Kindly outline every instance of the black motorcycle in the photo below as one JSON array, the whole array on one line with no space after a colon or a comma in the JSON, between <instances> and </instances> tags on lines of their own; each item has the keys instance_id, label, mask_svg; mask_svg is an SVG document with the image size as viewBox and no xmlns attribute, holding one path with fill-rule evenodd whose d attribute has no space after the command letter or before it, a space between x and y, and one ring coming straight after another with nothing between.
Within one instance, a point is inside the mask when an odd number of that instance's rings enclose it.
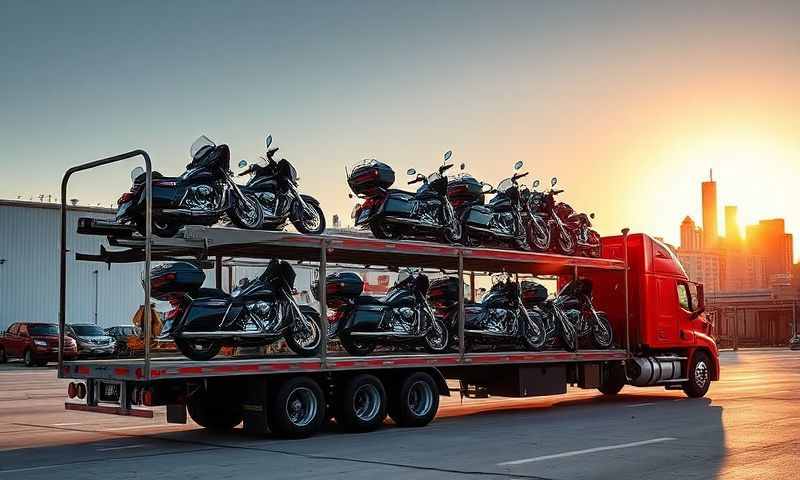
<instances>
[{"instance_id":1,"label":"black motorcycle","mask_svg":"<svg viewBox=\"0 0 800 480\"><path fill-rule=\"evenodd\" d=\"M613 334L611 325L605 313L595 309L592 303L592 283L586 279L578 279L568 283L562 288L554 302L557 307L563 311L569 321L574 327L579 338L589 337L592 345L598 348L611 348L613 341Z\"/></svg>"},{"instance_id":2,"label":"black motorcycle","mask_svg":"<svg viewBox=\"0 0 800 480\"><path fill-rule=\"evenodd\" d=\"M464 303L464 324L465 346L468 351L473 345L494 345L523 344L526 349L536 351L541 350L546 341L545 328L542 318L529 315L523 304L519 284L511 280L510 276L495 276L493 286L484 296L479 303ZM458 296L459 280L454 277L445 277L434 281L431 286L429 300L436 310L437 317L442 318L448 329L453 343L458 342Z\"/></svg>"},{"instance_id":3,"label":"black motorcycle","mask_svg":"<svg viewBox=\"0 0 800 480\"><path fill-rule=\"evenodd\" d=\"M319 313L311 307L297 304L292 296L295 274L293 268L287 262L272 259L262 274L254 280L243 279L230 295L218 289L200 288L205 279L205 273L194 264L186 262L158 265L151 270L151 290L154 298L170 301L173 308L167 316L158 340L173 340L180 351L187 357L194 360L207 360L213 358L223 346L263 346L284 338L292 351L299 355L310 356L317 354L322 344Z\"/></svg>"},{"instance_id":4,"label":"black motorcycle","mask_svg":"<svg viewBox=\"0 0 800 480\"><path fill-rule=\"evenodd\" d=\"M522 200L518 179L528 176L528 172L520 174L516 173L499 183L497 188L486 192L496 194L487 205L471 204L462 215L463 229L464 233L462 239L465 244L470 246L489 245L501 245L510 244L522 250L531 250L532 243L538 249L543 251L541 236L537 232L543 232L547 230L539 217L528 212L527 205ZM519 170L523 165L523 161L515 162L514 171Z\"/></svg>"},{"instance_id":5,"label":"black motorcycle","mask_svg":"<svg viewBox=\"0 0 800 480\"><path fill-rule=\"evenodd\" d=\"M404 237L421 238L435 238L448 243L455 243L460 241L462 233L461 224L457 221L454 210L447 196L447 176L443 173L454 165L447 163L453 153L449 150L444 156L444 161L437 171L427 177L417 173L412 167L406 173L416 177L407 184L423 183L415 193L389 188L394 181L394 171L386 164L373 160L368 160L354 168L348 175L348 184L356 195L365 201L354 209L355 225L370 229L375 237L381 239L399 239Z\"/></svg>"},{"instance_id":6,"label":"black motorcycle","mask_svg":"<svg viewBox=\"0 0 800 480\"><path fill-rule=\"evenodd\" d=\"M307 234L320 234L324 232L326 225L325 217L318 200L308 195L300 194L298 190L298 177L296 169L285 159L276 162L273 157L279 148L269 148L272 142L272 136L268 135L266 139L266 157L261 157L265 164L261 165L254 163L237 175L253 174L251 178L246 185L240 188L246 197L255 198L261 209L263 218L259 228L267 230L282 230L289 220L299 232ZM240 168L246 167L247 162L243 160L238 163Z\"/></svg>"},{"instance_id":7,"label":"black motorcycle","mask_svg":"<svg viewBox=\"0 0 800 480\"><path fill-rule=\"evenodd\" d=\"M400 278L396 284L381 298L363 295L363 281L360 276L353 272L339 272L326 275L326 304L334 311L329 330L330 337L338 336L345 350L352 355L367 355L380 345L390 345L412 347L423 346L429 353L440 353L447 350L449 337L445 326L441 319L437 318L426 300L429 284L429 278L419 271L412 271L404 278Z\"/></svg>"},{"instance_id":8,"label":"black motorcycle","mask_svg":"<svg viewBox=\"0 0 800 480\"><path fill-rule=\"evenodd\" d=\"M195 141L190 150L192 160L180 177L165 177L154 170L152 185L152 232L159 237L173 237L184 225L212 225L218 222L223 215L227 215L234 224L242 228L253 229L260 227L263 215L255 200L245 195L233 181L230 169L230 151L227 145L216 145L204 135ZM140 234L145 235L146 221L145 174L141 166L131 171L132 188L119 198L116 219L117 224L133 225Z\"/></svg>"},{"instance_id":9,"label":"black motorcycle","mask_svg":"<svg viewBox=\"0 0 800 480\"><path fill-rule=\"evenodd\" d=\"M549 347L555 347L561 344L567 351L577 351L577 333L574 326L568 319L561 307L561 303L553 299L548 299L548 293L546 287L534 281L526 280L521 282L522 298L528 314L532 318L539 318L545 328L545 345Z\"/></svg>"}]
</instances>

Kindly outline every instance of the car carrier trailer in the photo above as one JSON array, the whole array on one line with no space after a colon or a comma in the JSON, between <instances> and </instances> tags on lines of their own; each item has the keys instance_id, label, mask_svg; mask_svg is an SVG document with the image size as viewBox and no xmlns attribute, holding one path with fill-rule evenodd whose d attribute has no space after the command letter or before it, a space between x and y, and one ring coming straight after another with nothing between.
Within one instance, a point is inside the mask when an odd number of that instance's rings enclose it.
<instances>
[{"instance_id":1,"label":"car carrier trailer","mask_svg":"<svg viewBox=\"0 0 800 480\"><path fill-rule=\"evenodd\" d=\"M602 259L436 244L417 241L391 241L343 235L308 235L217 227L187 226L174 238L141 237L98 219L79 219L78 232L93 235L108 235L113 251L101 246L99 253L74 252L77 260L112 263L145 262L144 305L150 305L149 277L151 260L195 259L214 265L216 285L221 289L223 262L232 259L281 259L316 266L323 280L329 267L346 265L424 268L457 274L463 286L468 274L474 300L476 272L504 272L522 275L548 275L563 280L585 276L596 282L598 309L606 309L614 329L615 347L607 350L466 352L463 339L465 291L459 288L459 351L442 354L379 352L366 356L349 356L322 348L318 357L300 357L288 354L195 361L180 357L152 358L150 350L150 308L145 308L145 350L143 359L66 361L59 355L58 377L71 379L65 406L68 410L152 417L152 407L165 406L167 422L186 423L187 415L204 428L226 430L243 422L245 431L293 437L311 436L331 416L348 431L367 431L381 426L387 412L398 426L424 426L436 416L440 396L451 395L447 380L457 380L461 395L522 397L566 393L567 384L615 395L625 384L682 388L693 396L703 395L719 371L716 347L706 334L702 318L702 286L695 295L697 300L684 305L687 323L676 326L675 333L664 324L665 307L659 303L672 301L665 289L685 284L689 296L689 283L676 260L660 250L666 247L642 234L604 238ZM151 173L149 158L140 150L69 169L62 183L60 322L63 343L66 297L66 187L72 173L140 155L144 156L149 190ZM319 282L321 332L328 333L325 282ZM667 309L678 323L677 310Z\"/></svg>"}]
</instances>

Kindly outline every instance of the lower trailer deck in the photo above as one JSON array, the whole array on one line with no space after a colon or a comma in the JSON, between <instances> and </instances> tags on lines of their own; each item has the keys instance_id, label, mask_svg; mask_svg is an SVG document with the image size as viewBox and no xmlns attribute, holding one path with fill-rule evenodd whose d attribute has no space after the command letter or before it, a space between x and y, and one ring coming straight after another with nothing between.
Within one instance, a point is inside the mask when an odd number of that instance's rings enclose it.
<instances>
[{"instance_id":1,"label":"lower trailer deck","mask_svg":"<svg viewBox=\"0 0 800 480\"><path fill-rule=\"evenodd\" d=\"M153 381L244 375L258 375L303 372L314 373L376 369L433 367L439 368L494 365L621 361L629 358L624 349L606 350L582 350L577 352L555 351L525 352L497 352L467 353L462 357L459 353L441 354L408 353L362 356L350 356L345 354L331 353L324 360L317 357L300 358L293 355L274 356L268 357L222 358L205 361L194 361L181 357L151 358L149 379ZM147 377L143 361L135 359L116 359L112 360L84 360L64 362L60 372L61 378L84 379L96 379L118 381L146 381Z\"/></svg>"}]
</instances>

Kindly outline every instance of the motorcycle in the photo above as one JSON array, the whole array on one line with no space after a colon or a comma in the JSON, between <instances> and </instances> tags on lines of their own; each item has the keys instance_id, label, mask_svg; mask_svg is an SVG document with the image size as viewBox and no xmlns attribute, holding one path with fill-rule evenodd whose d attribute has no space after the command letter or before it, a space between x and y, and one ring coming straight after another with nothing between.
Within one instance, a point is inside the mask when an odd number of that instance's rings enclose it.
<instances>
[{"instance_id":1,"label":"motorcycle","mask_svg":"<svg viewBox=\"0 0 800 480\"><path fill-rule=\"evenodd\" d=\"M532 243L536 249L544 250L544 240L549 246L549 239L541 240L541 233L547 230L546 225L540 216L531 214L526 203L522 199L518 180L528 175L527 171L521 174L515 173L510 177L500 182L497 187L486 192L496 194L487 205L471 204L462 215L461 220L463 224L463 243L469 246L476 246L488 244L512 244L522 250L531 250ZM519 161L514 164L514 170L518 171L523 166L523 162Z\"/></svg>"},{"instance_id":2,"label":"motorcycle","mask_svg":"<svg viewBox=\"0 0 800 480\"><path fill-rule=\"evenodd\" d=\"M161 237L173 237L184 225L212 225L218 222L223 215L227 215L235 225L249 230L260 227L263 215L255 200L251 197L245 196L239 186L233 182L230 168L230 151L227 145L217 145L205 136L201 136L191 145L190 152L192 160L180 177L165 177L156 171L152 172L152 233ZM131 172L132 188L117 200L116 224L133 225L141 235L145 235L146 223L145 172L140 166Z\"/></svg>"},{"instance_id":3,"label":"motorcycle","mask_svg":"<svg viewBox=\"0 0 800 480\"><path fill-rule=\"evenodd\" d=\"M546 342L545 327L542 317L530 316L523 304L519 284L511 280L511 276L505 275L505 281L502 276L493 276L493 286L483 297L479 303L464 303L464 325L465 347L468 351L475 344L489 345L522 343L527 350L540 351ZM437 317L442 318L447 327L452 342L457 342L459 333L458 318L458 298L459 280L454 277L446 277L433 281L428 297L436 312Z\"/></svg>"},{"instance_id":4,"label":"motorcycle","mask_svg":"<svg viewBox=\"0 0 800 480\"><path fill-rule=\"evenodd\" d=\"M437 318L425 299L430 284L428 277L418 270L410 270L404 278L399 278L395 285L381 298L363 295L363 281L359 275L353 272L336 272L326 276L326 304L335 312L330 319L329 337L338 336L345 350L352 355L369 355L378 345L387 344L414 347L421 345L430 353L440 353L447 350L449 338L444 324L441 319ZM315 292L319 289L311 287Z\"/></svg>"},{"instance_id":5,"label":"motorcycle","mask_svg":"<svg viewBox=\"0 0 800 480\"><path fill-rule=\"evenodd\" d=\"M605 313L595 309L592 303L592 285L590 281L585 279L576 279L566 284L558 294L554 303L564 314L569 322L574 326L578 338L590 337L591 342L594 347L605 349L611 347L613 342L613 334L611 325Z\"/></svg>"},{"instance_id":6,"label":"motorcycle","mask_svg":"<svg viewBox=\"0 0 800 480\"><path fill-rule=\"evenodd\" d=\"M563 202L556 202L554 196L564 192L553 188L557 183L557 177L552 177L551 182L551 188L549 192L531 192L531 211L539 212L542 217L547 219L550 226L551 235L557 239L553 246L559 253L566 255L583 255L598 258L601 254L600 235L591 228L591 223L590 219L594 219L594 214L587 215L582 213L576 213L571 206Z\"/></svg>"},{"instance_id":7,"label":"motorcycle","mask_svg":"<svg viewBox=\"0 0 800 480\"><path fill-rule=\"evenodd\" d=\"M376 160L368 160L357 166L348 174L348 183L352 190L364 202L354 209L355 225L364 228L369 228L376 238L396 240L406 237L419 238L436 238L448 243L460 242L462 233L461 223L457 221L453 207L447 197L447 178L443 173L454 165L447 163L453 153L449 151L444 154L444 161L437 171L427 177L417 173L412 167L406 173L416 177L407 184L423 183L415 193L389 188L394 182L394 172L388 165Z\"/></svg>"},{"instance_id":8,"label":"motorcycle","mask_svg":"<svg viewBox=\"0 0 800 480\"><path fill-rule=\"evenodd\" d=\"M545 346L554 347L560 343L569 351L577 351L577 333L574 327L565 314L557 300L549 299L546 287L534 281L526 280L521 283L523 303L530 318L539 318L544 325L545 335Z\"/></svg>"},{"instance_id":9,"label":"motorcycle","mask_svg":"<svg viewBox=\"0 0 800 480\"><path fill-rule=\"evenodd\" d=\"M320 234L324 232L326 224L324 214L318 201L312 197L298 192L298 175L294 167L284 158L277 162L272 158L279 148L270 148L273 137L269 134L266 138L266 157L261 157L265 165L254 163L237 175L241 176L252 174L246 185L240 188L246 197L254 198L261 210L263 219L258 228L268 230L282 230L288 221L300 232L306 234ZM244 168L248 163L242 159L239 163L239 168Z\"/></svg>"},{"instance_id":10,"label":"motorcycle","mask_svg":"<svg viewBox=\"0 0 800 480\"><path fill-rule=\"evenodd\" d=\"M287 262L273 259L262 274L254 280L243 279L230 295L218 289L200 287L206 278L204 272L194 264L187 262L158 265L151 270L151 291L154 298L171 302L172 310L165 315L165 322L157 339L161 341L173 340L183 355L194 360L208 360L214 357L223 346L263 346L284 338L292 351L301 356L312 356L317 354L322 344L322 338L318 312L309 306L297 304L292 296L295 274L293 268Z\"/></svg>"}]
</instances>

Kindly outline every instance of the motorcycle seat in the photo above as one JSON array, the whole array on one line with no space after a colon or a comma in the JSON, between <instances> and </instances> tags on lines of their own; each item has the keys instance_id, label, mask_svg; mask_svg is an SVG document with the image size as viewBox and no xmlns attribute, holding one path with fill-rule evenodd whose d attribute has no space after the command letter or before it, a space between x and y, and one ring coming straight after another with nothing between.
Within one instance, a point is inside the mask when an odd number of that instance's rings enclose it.
<instances>
[{"instance_id":1,"label":"motorcycle seat","mask_svg":"<svg viewBox=\"0 0 800 480\"><path fill-rule=\"evenodd\" d=\"M145 174L144 172L135 178L134 183L144 183L146 176L146 172ZM157 179L166 179L169 177L165 177L157 171L152 171L152 177L154 180Z\"/></svg>"},{"instance_id":2,"label":"motorcycle seat","mask_svg":"<svg viewBox=\"0 0 800 480\"><path fill-rule=\"evenodd\" d=\"M390 189L386 191L389 194L402 194L407 195L413 197L415 196L415 193L410 192L398 189Z\"/></svg>"},{"instance_id":3,"label":"motorcycle seat","mask_svg":"<svg viewBox=\"0 0 800 480\"><path fill-rule=\"evenodd\" d=\"M357 297L356 302L359 305L371 305L382 304L381 298L367 295L361 295Z\"/></svg>"}]
</instances>

